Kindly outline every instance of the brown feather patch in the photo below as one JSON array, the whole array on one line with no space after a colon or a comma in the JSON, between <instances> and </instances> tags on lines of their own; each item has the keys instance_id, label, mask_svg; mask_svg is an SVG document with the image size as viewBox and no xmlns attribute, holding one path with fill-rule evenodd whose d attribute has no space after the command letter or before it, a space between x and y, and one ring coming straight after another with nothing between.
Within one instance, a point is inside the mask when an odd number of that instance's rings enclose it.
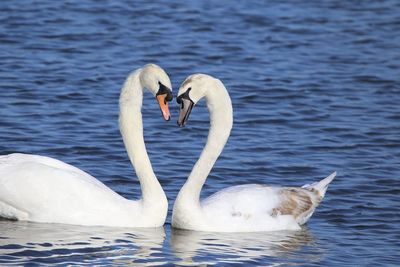
<instances>
[{"instance_id":1,"label":"brown feather patch","mask_svg":"<svg viewBox=\"0 0 400 267\"><path fill-rule=\"evenodd\" d=\"M312 210L313 206L313 202L311 197L304 189L290 188L282 188L279 192L281 199L281 205L273 209L271 215L275 217L279 215L292 215L296 218L305 213Z\"/></svg>"}]
</instances>

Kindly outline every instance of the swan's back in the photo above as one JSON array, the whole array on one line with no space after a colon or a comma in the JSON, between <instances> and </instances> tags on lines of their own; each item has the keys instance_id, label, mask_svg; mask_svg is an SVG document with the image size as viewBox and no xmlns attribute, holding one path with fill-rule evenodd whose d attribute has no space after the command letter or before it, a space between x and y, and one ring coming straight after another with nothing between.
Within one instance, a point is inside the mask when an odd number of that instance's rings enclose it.
<instances>
[{"instance_id":1,"label":"swan's back","mask_svg":"<svg viewBox=\"0 0 400 267\"><path fill-rule=\"evenodd\" d=\"M296 187L282 187L257 184L251 184L234 186L226 188L212 195L201 202L201 207L208 221L212 221L214 230L234 232L239 231L264 231L287 230L294 230L299 229L299 225L306 223L322 200L328 185L337 173L333 174L319 182L310 185L306 185L302 188Z\"/></svg>"},{"instance_id":2,"label":"swan's back","mask_svg":"<svg viewBox=\"0 0 400 267\"><path fill-rule=\"evenodd\" d=\"M101 224L105 220L112 220L113 215L120 217L124 211L120 208L127 207L129 201L117 194L92 176L81 170L58 160L42 156L22 154L11 154L0 157L0 217L12 219L78 224Z\"/></svg>"},{"instance_id":3,"label":"swan's back","mask_svg":"<svg viewBox=\"0 0 400 267\"><path fill-rule=\"evenodd\" d=\"M243 185L233 186L222 190L212 195L201 202L202 209L208 221L212 223L214 231L235 232L260 231L293 230L300 229L294 217L289 215L277 216L272 216L273 209L279 206L280 201L279 190L277 187L273 187L256 184Z\"/></svg>"},{"instance_id":4,"label":"swan's back","mask_svg":"<svg viewBox=\"0 0 400 267\"><path fill-rule=\"evenodd\" d=\"M10 178L7 174L11 172L9 170L19 168L22 173L25 169L28 174L33 172L26 167L36 165L37 168L46 167L55 169L60 170L78 175L82 179L86 180L87 182L95 184L99 186L105 186L103 184L93 177L87 173L71 165L50 157L29 154L13 153L14 154L4 155L0 156L0 179L6 178Z\"/></svg>"}]
</instances>

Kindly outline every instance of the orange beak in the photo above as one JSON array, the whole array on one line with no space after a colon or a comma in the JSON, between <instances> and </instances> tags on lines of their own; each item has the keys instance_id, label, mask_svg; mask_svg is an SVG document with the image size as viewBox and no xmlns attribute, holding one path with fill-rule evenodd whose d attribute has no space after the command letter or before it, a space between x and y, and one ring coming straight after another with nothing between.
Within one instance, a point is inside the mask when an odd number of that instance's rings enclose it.
<instances>
[{"instance_id":1,"label":"orange beak","mask_svg":"<svg viewBox=\"0 0 400 267\"><path fill-rule=\"evenodd\" d=\"M166 99L167 98L167 94L160 94L156 96L158 102L163 116L166 121L169 121L170 119L170 114L168 106L168 103Z\"/></svg>"}]
</instances>

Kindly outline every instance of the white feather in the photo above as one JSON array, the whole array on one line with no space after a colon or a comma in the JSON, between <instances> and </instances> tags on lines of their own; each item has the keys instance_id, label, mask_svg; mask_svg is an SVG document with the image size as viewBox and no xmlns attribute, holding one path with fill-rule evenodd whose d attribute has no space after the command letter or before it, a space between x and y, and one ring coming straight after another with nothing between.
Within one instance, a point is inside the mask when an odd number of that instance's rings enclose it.
<instances>
[{"instance_id":1,"label":"white feather","mask_svg":"<svg viewBox=\"0 0 400 267\"><path fill-rule=\"evenodd\" d=\"M130 159L137 173L142 189L142 199L134 201L124 198L87 173L75 167L55 159L43 156L22 154L13 154L0 156L0 217L11 219L51 223L135 227L158 227L164 224L167 213L168 204L165 194L155 176L146 151L143 138L141 109L144 87L155 93L158 85L158 80L162 80L170 86L169 78L160 67L150 64L132 73L127 79L122 89L120 100L120 129ZM145 84L141 83L141 76L145 76Z\"/></svg>"},{"instance_id":2,"label":"white feather","mask_svg":"<svg viewBox=\"0 0 400 267\"><path fill-rule=\"evenodd\" d=\"M335 173L315 185L316 190L298 188L276 187L254 184L233 186L222 190L199 202L201 190L213 165L223 149L229 136L232 126L232 104L228 93L221 81L204 74L195 74L190 76L185 80L180 88L178 96L188 92L191 101L196 104L202 97L206 98L208 109L210 113L210 129L206 145L203 150L190 175L178 195L173 208L172 226L176 228L201 231L234 232L242 232L288 230L298 230L302 224L306 222L312 214L322 198L329 183L333 178ZM317 190L321 190L322 197L318 194ZM181 114L180 118L186 118L185 114Z\"/></svg>"}]
</instances>

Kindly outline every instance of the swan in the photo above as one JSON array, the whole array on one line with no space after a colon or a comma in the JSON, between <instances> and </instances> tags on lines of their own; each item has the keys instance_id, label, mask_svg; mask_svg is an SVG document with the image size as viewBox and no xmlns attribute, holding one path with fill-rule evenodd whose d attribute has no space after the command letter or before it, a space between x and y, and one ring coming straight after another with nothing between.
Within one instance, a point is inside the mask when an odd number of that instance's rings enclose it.
<instances>
[{"instance_id":1,"label":"swan","mask_svg":"<svg viewBox=\"0 0 400 267\"><path fill-rule=\"evenodd\" d=\"M128 200L118 194L89 174L73 166L52 158L37 155L23 154L12 154L0 156L0 217L8 219L47 223L57 223L81 225L91 225L119 227L158 227L163 225L167 214L168 204L166 196L154 173L144 144L143 129L141 110L144 88L148 89L157 99L165 121L170 119L168 104L172 99L171 83L169 77L162 68L154 64L148 64L129 74L125 81L121 91L119 102L120 109L119 118L120 131L130 160L135 170L141 186L142 198L138 200Z\"/></svg>"},{"instance_id":2,"label":"swan","mask_svg":"<svg viewBox=\"0 0 400 267\"><path fill-rule=\"evenodd\" d=\"M319 182L305 185L301 187L287 187L269 186L262 184L251 184L232 186L215 193L200 202L200 192L208 175L226 143L231 131L233 118L231 100L226 89L221 81L211 76L204 74L194 74L186 78L180 87L178 94L177 101L180 106L180 112L177 124L182 127L187 121L193 107L201 98L205 97L210 115L210 128L206 144L189 177L179 192L173 207L172 226L176 228L199 231L230 232L272 231L283 230L299 230L301 225L306 223L324 196L328 186L335 176L335 172Z\"/></svg>"}]
</instances>

